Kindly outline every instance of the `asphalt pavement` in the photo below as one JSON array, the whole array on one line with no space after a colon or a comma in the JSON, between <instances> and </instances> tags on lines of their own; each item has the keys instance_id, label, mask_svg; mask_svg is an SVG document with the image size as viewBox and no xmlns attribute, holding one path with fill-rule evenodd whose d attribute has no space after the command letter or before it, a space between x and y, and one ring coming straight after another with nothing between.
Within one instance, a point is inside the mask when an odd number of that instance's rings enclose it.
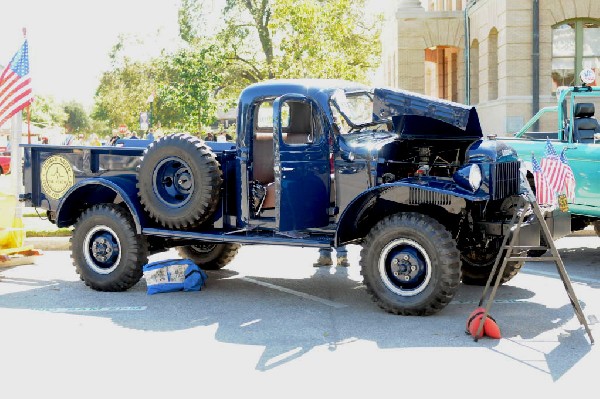
<instances>
[{"instance_id":1,"label":"asphalt pavement","mask_svg":"<svg viewBox=\"0 0 600 399\"><path fill-rule=\"evenodd\" d=\"M454 300L438 314L427 317L405 317L386 314L371 301L363 285L358 263L360 247L349 246L350 268L312 268L317 253L315 249L257 245L243 247L230 265L219 271L209 271L207 285L201 292L147 295L144 279L125 293L100 293L87 288L74 271L68 251L46 251L34 263L0 272L0 356L0 395L12 399L55 395L62 398L101 397L160 398L182 396L275 398L408 396L413 397L502 398L532 396L547 399L577 396L596 397L600 355L576 318L563 285L552 262L528 263L514 279L499 289L491 311L501 329L503 338L474 340L464 333L466 319L481 297L483 287L461 286ZM600 339L597 319L600 314L600 237L567 237L556 242L595 339ZM151 260L177 258L174 250L152 256Z\"/></svg>"}]
</instances>

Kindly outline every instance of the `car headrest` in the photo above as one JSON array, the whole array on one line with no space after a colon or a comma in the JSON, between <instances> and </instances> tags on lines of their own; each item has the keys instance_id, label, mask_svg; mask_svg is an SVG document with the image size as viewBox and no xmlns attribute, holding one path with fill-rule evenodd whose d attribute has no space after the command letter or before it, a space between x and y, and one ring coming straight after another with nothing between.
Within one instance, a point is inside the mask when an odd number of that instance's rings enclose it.
<instances>
[{"instance_id":1,"label":"car headrest","mask_svg":"<svg viewBox=\"0 0 600 399\"><path fill-rule=\"evenodd\" d=\"M575 117L590 117L594 116L595 111L595 107L593 103L577 103L575 106Z\"/></svg>"}]
</instances>

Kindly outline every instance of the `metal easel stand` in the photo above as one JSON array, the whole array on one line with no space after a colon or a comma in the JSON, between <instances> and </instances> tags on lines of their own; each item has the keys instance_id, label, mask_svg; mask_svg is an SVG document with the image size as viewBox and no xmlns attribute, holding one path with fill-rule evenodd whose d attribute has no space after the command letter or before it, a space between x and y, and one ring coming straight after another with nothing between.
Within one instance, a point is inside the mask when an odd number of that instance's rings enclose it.
<instances>
[{"instance_id":1,"label":"metal easel stand","mask_svg":"<svg viewBox=\"0 0 600 399\"><path fill-rule=\"evenodd\" d=\"M510 229L512 234L505 235L503 242L485 287L478 306L481 307L488 290L492 285L493 276L497 276L486 304L484 312L474 339L477 342L482 335L483 327L491 307L507 263L509 261L544 261L551 259L555 262L557 269L580 324L584 326L592 345L594 344L594 340L584 315L574 291L560 255L554 243L551 232L548 227L541 209L531 192L528 198L520 197L518 208L520 211L515 212L511 222ZM542 230L547 246L516 246L520 230L527 213L532 209L541 226ZM550 256L533 257L523 256L513 256L532 249L550 249ZM496 275L496 270L505 251L507 252L503 259L498 273ZM513 250L519 250L517 254L513 254ZM507 243L509 235L511 238L508 246Z\"/></svg>"}]
</instances>

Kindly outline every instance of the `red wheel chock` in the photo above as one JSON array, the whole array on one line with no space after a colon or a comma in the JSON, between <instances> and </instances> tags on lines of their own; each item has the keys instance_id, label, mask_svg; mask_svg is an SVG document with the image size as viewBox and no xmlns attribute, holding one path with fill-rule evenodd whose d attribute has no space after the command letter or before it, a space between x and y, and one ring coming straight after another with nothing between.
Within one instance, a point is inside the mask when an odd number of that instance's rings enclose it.
<instances>
[{"instance_id":1,"label":"red wheel chock","mask_svg":"<svg viewBox=\"0 0 600 399\"><path fill-rule=\"evenodd\" d=\"M487 336L494 339L501 339L501 333L499 328L495 320L488 314L485 320L483 328L479 336L476 336L482 319L484 314L486 310L482 307L477 307L469 316L466 326L466 332L471 335L477 339L482 338L482 336Z\"/></svg>"}]
</instances>

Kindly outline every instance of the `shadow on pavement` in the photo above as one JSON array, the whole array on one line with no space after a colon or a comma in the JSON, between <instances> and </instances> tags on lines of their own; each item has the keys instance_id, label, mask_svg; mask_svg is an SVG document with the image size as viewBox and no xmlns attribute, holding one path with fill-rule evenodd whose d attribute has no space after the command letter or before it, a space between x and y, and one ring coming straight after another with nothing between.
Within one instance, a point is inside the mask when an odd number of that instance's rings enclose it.
<instances>
[{"instance_id":1,"label":"shadow on pavement","mask_svg":"<svg viewBox=\"0 0 600 399\"><path fill-rule=\"evenodd\" d=\"M461 286L455 300L438 314L426 317L403 317L385 313L372 302L361 283L348 278L346 268L316 269L310 278L286 279L243 276L229 270L209 271L207 285L202 291L147 295L144 280L124 293L107 293L90 290L82 281L42 280L4 276L4 282L25 288L21 291L1 295L0 307L6 309L24 309L108 318L114 323L125 328L155 332L177 331L206 326L216 326L215 337L219 342L264 347L255 368L264 371L292 362L315 348L324 346L331 352L358 340L369 341L384 349L417 347L488 348L502 353L498 340L482 339L476 342L464 332L467 315L476 307L483 287ZM499 288L492 313L500 325L504 338L522 345L532 346L522 340L535 340L541 334L565 325L575 317L570 303L555 310L529 300L535 293L522 288L508 285ZM557 380L590 350L582 327L567 336L560 336L558 346L547 355L551 376ZM553 319L536 318L535 323L530 322L532 316L549 312ZM563 362L567 356L570 362Z\"/></svg>"}]
</instances>

